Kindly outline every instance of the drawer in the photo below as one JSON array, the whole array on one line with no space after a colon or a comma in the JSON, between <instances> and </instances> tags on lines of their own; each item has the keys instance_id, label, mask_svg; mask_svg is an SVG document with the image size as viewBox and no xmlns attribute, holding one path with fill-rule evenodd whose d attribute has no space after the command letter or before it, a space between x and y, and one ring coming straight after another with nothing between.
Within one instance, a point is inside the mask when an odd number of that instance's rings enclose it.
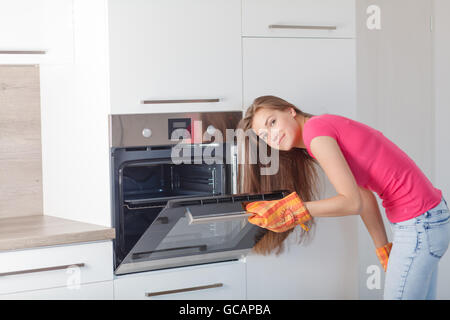
<instances>
[{"instance_id":1,"label":"drawer","mask_svg":"<svg viewBox=\"0 0 450 320\"><path fill-rule=\"evenodd\" d=\"M14 293L12 294L0 295L0 300L113 300L113 281L85 284L75 287L62 287L29 291Z\"/></svg>"},{"instance_id":2,"label":"drawer","mask_svg":"<svg viewBox=\"0 0 450 320\"><path fill-rule=\"evenodd\" d=\"M65 286L73 287L79 284L112 280L113 276L113 254L111 241L102 241L72 245L56 246L33 249L0 252L0 294Z\"/></svg>"},{"instance_id":3,"label":"drawer","mask_svg":"<svg viewBox=\"0 0 450 320\"><path fill-rule=\"evenodd\" d=\"M242 30L243 36L252 37L334 37L355 38L355 0L255 0L242 0Z\"/></svg>"},{"instance_id":4,"label":"drawer","mask_svg":"<svg viewBox=\"0 0 450 320\"><path fill-rule=\"evenodd\" d=\"M114 281L114 298L118 300L135 299L146 300L187 300L191 299L195 300L224 299L246 299L245 262L239 261L235 262L228 262L208 264L192 267L179 268L141 273L130 275L118 276Z\"/></svg>"}]
</instances>

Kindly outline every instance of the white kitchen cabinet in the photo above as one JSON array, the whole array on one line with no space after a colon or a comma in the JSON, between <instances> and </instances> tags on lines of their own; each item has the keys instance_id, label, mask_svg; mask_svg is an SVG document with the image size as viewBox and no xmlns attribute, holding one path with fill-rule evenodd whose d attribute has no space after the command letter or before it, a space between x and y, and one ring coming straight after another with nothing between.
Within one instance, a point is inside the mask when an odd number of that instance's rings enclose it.
<instances>
[{"instance_id":1,"label":"white kitchen cabinet","mask_svg":"<svg viewBox=\"0 0 450 320\"><path fill-rule=\"evenodd\" d=\"M72 16L73 4L73 0L2 0L0 3L0 63L5 64L64 64L73 62L73 52L74 48L73 39L73 21Z\"/></svg>"},{"instance_id":2,"label":"white kitchen cabinet","mask_svg":"<svg viewBox=\"0 0 450 320\"><path fill-rule=\"evenodd\" d=\"M100 282L85 284L77 286L69 286L29 291L21 292L10 294L0 295L0 300L113 300L113 281L103 281L105 282Z\"/></svg>"},{"instance_id":3,"label":"white kitchen cabinet","mask_svg":"<svg viewBox=\"0 0 450 320\"><path fill-rule=\"evenodd\" d=\"M133 113L242 110L242 68L241 45L241 0L196 0L192 1L176 0L112 0L108 2L109 10L109 42L111 109L111 114ZM157 100L198 100L211 99L216 102L160 103L148 103Z\"/></svg>"},{"instance_id":4,"label":"white kitchen cabinet","mask_svg":"<svg viewBox=\"0 0 450 320\"><path fill-rule=\"evenodd\" d=\"M356 119L356 46L354 36L354 1L299 0L295 1L243 0L243 101L246 108L259 96L274 95L286 100L305 112L316 115L328 113L341 115ZM357 235L357 220L351 217L342 217L331 219L317 219L312 241L309 245L301 246L297 245L299 234L297 229L285 240L285 252L278 256L274 255L260 256L252 254L247 257L247 298L252 300L257 299L353 299L357 297L357 246L355 242ZM319 25L324 26L337 25L337 30L289 29L271 29L267 27L272 24L287 25ZM319 169L321 193L319 198L324 199L335 195L335 191L323 172Z\"/></svg>"},{"instance_id":5,"label":"white kitchen cabinet","mask_svg":"<svg viewBox=\"0 0 450 320\"><path fill-rule=\"evenodd\" d=\"M242 20L243 36L248 37L316 37L339 38L355 38L355 0L246 0L242 0Z\"/></svg>"},{"instance_id":6,"label":"white kitchen cabinet","mask_svg":"<svg viewBox=\"0 0 450 320\"><path fill-rule=\"evenodd\" d=\"M246 270L244 261L235 261L231 262L225 262L208 264L197 266L178 268L119 276L114 279L114 298L118 300L136 299L137 300L183 300L234 299L239 300L246 299Z\"/></svg>"},{"instance_id":7,"label":"white kitchen cabinet","mask_svg":"<svg viewBox=\"0 0 450 320\"><path fill-rule=\"evenodd\" d=\"M72 287L81 284L105 281L109 281L113 279L112 256L112 241L95 242L78 244L36 248L24 250L17 250L0 252L0 294L4 294L25 291L66 286Z\"/></svg>"},{"instance_id":8,"label":"white kitchen cabinet","mask_svg":"<svg viewBox=\"0 0 450 320\"><path fill-rule=\"evenodd\" d=\"M302 245L298 245L300 227L289 235L284 243L285 251L277 257L274 253L266 256L252 254L246 257L247 273L247 300L263 300L284 299L289 300L334 299L357 299L358 293L358 250L356 229L359 217L345 217L316 219L311 241Z\"/></svg>"},{"instance_id":9,"label":"white kitchen cabinet","mask_svg":"<svg viewBox=\"0 0 450 320\"><path fill-rule=\"evenodd\" d=\"M264 95L273 95L278 96L294 104L303 111L314 114L333 113L351 117L355 116L356 98L355 67L356 63L355 54L355 39L321 39L263 38L243 38L243 69L244 105L248 107L256 97Z\"/></svg>"}]
</instances>

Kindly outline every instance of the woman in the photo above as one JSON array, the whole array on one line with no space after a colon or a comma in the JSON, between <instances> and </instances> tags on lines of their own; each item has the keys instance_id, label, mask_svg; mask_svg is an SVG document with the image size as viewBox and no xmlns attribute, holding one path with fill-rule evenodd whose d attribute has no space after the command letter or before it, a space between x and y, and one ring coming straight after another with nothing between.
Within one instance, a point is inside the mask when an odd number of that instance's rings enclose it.
<instances>
[{"instance_id":1,"label":"woman","mask_svg":"<svg viewBox=\"0 0 450 320\"><path fill-rule=\"evenodd\" d=\"M438 263L448 248L450 237L450 214L441 190L435 188L414 162L400 149L380 132L364 124L342 116L327 114L315 116L303 112L285 100L274 96L263 96L254 100L239 124L239 128L254 133L246 139L246 151L249 143L257 143L258 139L272 148L279 150L279 173L271 176L263 176L258 172L262 164L250 165L246 154L242 192L264 192L279 189L294 190L302 207L302 217L308 215L311 219L302 221L302 237L313 224L313 217L333 217L351 215L360 215L373 241L378 256L386 271L384 299L435 299L436 293ZM283 248L282 244L293 228L283 232L267 231L254 248L257 253L264 254L277 250L277 255ZM320 165L337 192L336 196L326 199L312 200L317 193L317 172L314 164ZM393 247L388 241L378 204L374 192L378 193L394 231ZM255 215L262 219L263 213L254 211ZM259 224L249 219L252 223Z\"/></svg>"}]
</instances>

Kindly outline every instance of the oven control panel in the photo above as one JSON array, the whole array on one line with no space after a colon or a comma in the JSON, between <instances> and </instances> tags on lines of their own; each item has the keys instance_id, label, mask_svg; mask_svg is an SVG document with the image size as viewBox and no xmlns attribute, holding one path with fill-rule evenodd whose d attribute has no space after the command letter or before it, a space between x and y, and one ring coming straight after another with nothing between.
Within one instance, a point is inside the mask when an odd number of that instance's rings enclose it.
<instances>
[{"instance_id":1,"label":"oven control panel","mask_svg":"<svg viewBox=\"0 0 450 320\"><path fill-rule=\"evenodd\" d=\"M187 138L188 138L192 137L191 118L169 118L168 121L168 139L171 140L179 140L180 137ZM179 129L181 129L179 131L175 132L175 131Z\"/></svg>"}]
</instances>

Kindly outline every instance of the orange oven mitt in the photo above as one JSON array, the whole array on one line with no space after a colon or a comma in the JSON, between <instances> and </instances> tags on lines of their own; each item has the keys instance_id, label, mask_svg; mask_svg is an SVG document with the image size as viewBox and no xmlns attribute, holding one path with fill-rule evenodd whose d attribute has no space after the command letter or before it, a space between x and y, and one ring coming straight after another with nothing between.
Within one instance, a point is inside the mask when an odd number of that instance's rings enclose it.
<instances>
[{"instance_id":1,"label":"orange oven mitt","mask_svg":"<svg viewBox=\"0 0 450 320\"><path fill-rule=\"evenodd\" d=\"M387 268L388 260L392 246L393 245L391 242L379 248L376 248L376 253L378 258L380 262L383 267L383 268L386 273Z\"/></svg>"},{"instance_id":2,"label":"orange oven mitt","mask_svg":"<svg viewBox=\"0 0 450 320\"><path fill-rule=\"evenodd\" d=\"M304 224L312 218L302 201L295 191L283 198L278 200L264 201L259 201L248 203L245 208L247 212L255 214L247 219L251 223L275 232L283 232L293 228L297 225L301 225L304 230L308 231L310 229Z\"/></svg>"}]
</instances>

